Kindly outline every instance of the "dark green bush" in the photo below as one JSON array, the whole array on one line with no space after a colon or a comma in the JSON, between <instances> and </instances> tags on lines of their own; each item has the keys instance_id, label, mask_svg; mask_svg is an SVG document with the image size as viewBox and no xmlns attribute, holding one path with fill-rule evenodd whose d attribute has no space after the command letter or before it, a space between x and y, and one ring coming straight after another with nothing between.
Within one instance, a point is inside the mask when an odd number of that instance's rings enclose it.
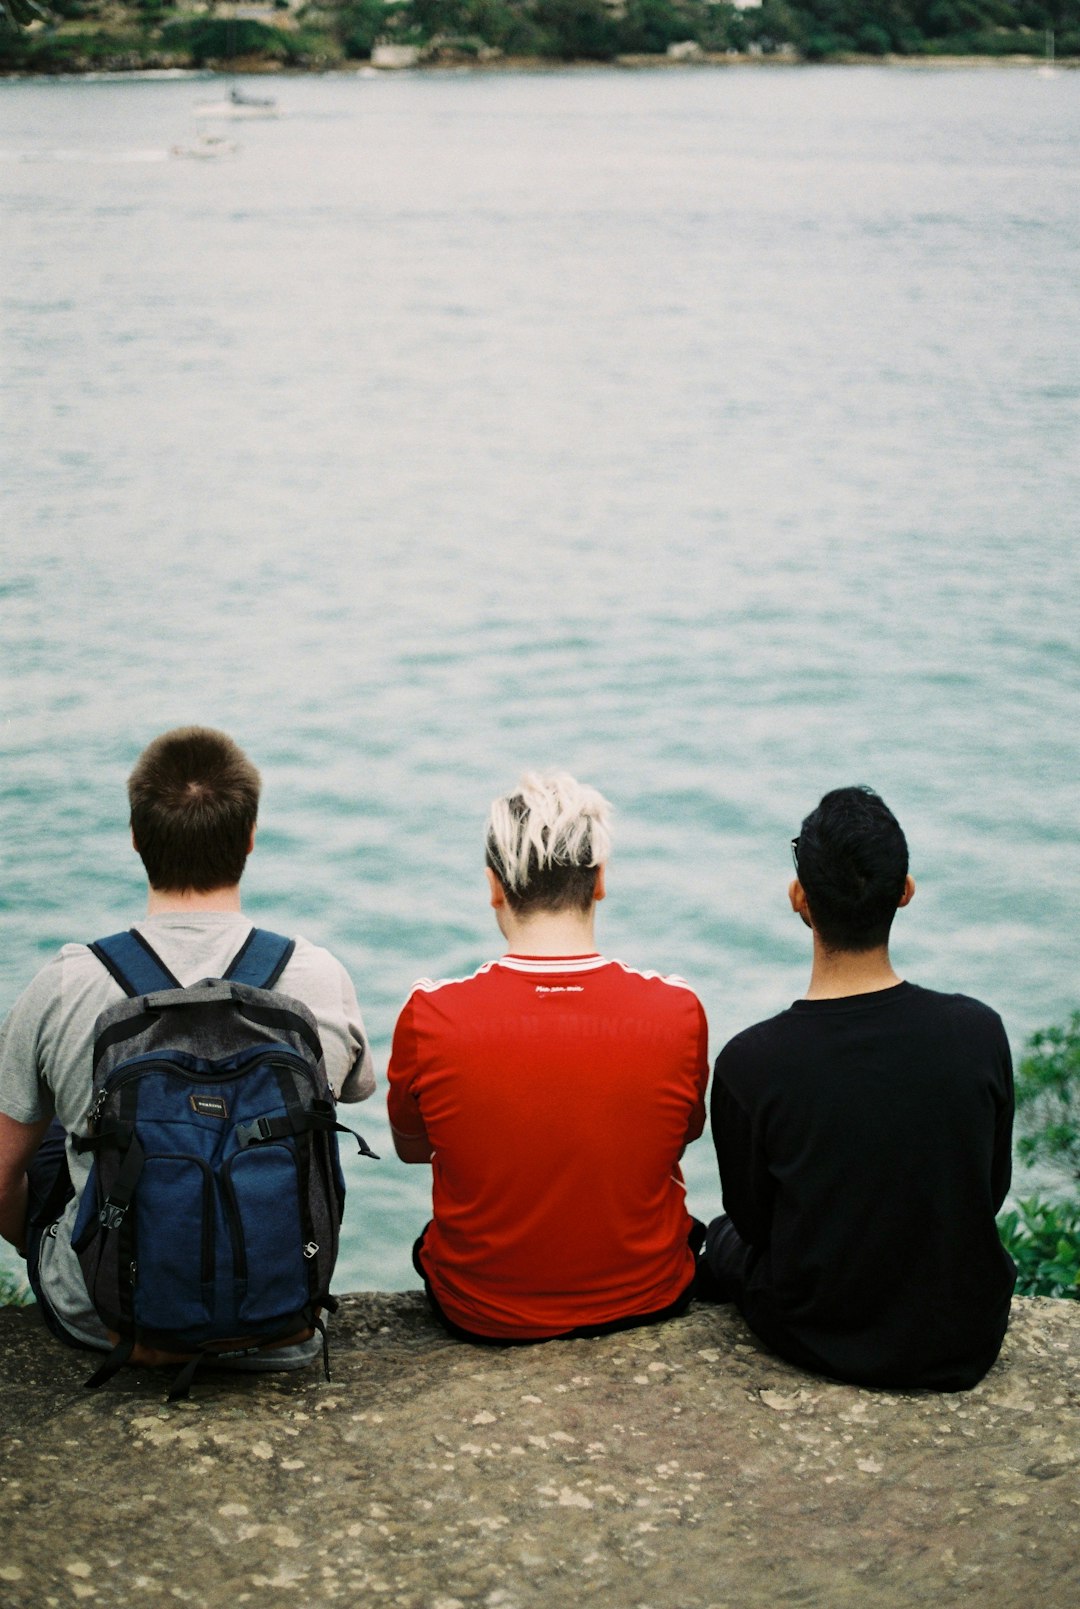
<instances>
[{"instance_id":1,"label":"dark green bush","mask_svg":"<svg viewBox=\"0 0 1080 1609\"><path fill-rule=\"evenodd\" d=\"M1073 1188L1080 1182L1080 1012L1074 1012L1066 1023L1037 1031L1030 1039L1016 1072L1017 1155L1028 1167L1037 1163L1060 1170ZM1065 1296L1080 1300L1080 1199L1052 1202L1037 1196L1020 1202L1018 1210L1005 1213L999 1220L1000 1236L1018 1266L1018 1290L1023 1294Z\"/></svg>"},{"instance_id":2,"label":"dark green bush","mask_svg":"<svg viewBox=\"0 0 1080 1609\"><path fill-rule=\"evenodd\" d=\"M845 35L822 30L813 32L808 35L803 46L803 54L807 61L814 62L824 61L838 56L854 53L856 48L854 39Z\"/></svg>"},{"instance_id":3,"label":"dark green bush","mask_svg":"<svg viewBox=\"0 0 1080 1609\"><path fill-rule=\"evenodd\" d=\"M690 7L673 5L672 0L629 0L625 16L618 22L618 34L621 50L630 53L664 54L669 44L682 41L702 39L704 19L693 14Z\"/></svg>"},{"instance_id":4,"label":"dark green bush","mask_svg":"<svg viewBox=\"0 0 1080 1609\"><path fill-rule=\"evenodd\" d=\"M1057 1204L1035 1197L1019 1203L1019 1207L1002 1215L997 1222L1001 1239L1017 1266L1017 1294L1080 1299L1080 1203Z\"/></svg>"},{"instance_id":5,"label":"dark green bush","mask_svg":"<svg viewBox=\"0 0 1080 1609\"><path fill-rule=\"evenodd\" d=\"M33 1301L33 1297L22 1277L4 1270L0 1270L0 1307L30 1305Z\"/></svg>"},{"instance_id":6,"label":"dark green bush","mask_svg":"<svg viewBox=\"0 0 1080 1609\"><path fill-rule=\"evenodd\" d=\"M533 18L541 36L543 53L565 60L611 60L619 53L620 45L617 25L608 8L599 0L538 0L533 9Z\"/></svg>"},{"instance_id":7,"label":"dark green bush","mask_svg":"<svg viewBox=\"0 0 1080 1609\"><path fill-rule=\"evenodd\" d=\"M257 21L246 19L199 17L167 23L161 33L161 42L166 51L189 54L194 65L200 66L213 61L221 61L244 56L257 56L282 61L288 58L293 47L288 34Z\"/></svg>"},{"instance_id":8,"label":"dark green bush","mask_svg":"<svg viewBox=\"0 0 1080 1609\"><path fill-rule=\"evenodd\" d=\"M856 36L856 45L859 53L877 56L883 56L892 50L892 40L888 32L876 24L868 23L861 27Z\"/></svg>"},{"instance_id":9,"label":"dark green bush","mask_svg":"<svg viewBox=\"0 0 1080 1609\"><path fill-rule=\"evenodd\" d=\"M386 10L381 0L358 0L344 8L339 16L337 24L338 34L346 56L353 59L369 59L374 45L386 26Z\"/></svg>"},{"instance_id":10,"label":"dark green bush","mask_svg":"<svg viewBox=\"0 0 1080 1609\"><path fill-rule=\"evenodd\" d=\"M1045 1163L1065 1171L1073 1183L1080 1183L1080 1012L1074 1012L1066 1023L1038 1031L1030 1039L1016 1072L1017 1154L1026 1164Z\"/></svg>"}]
</instances>

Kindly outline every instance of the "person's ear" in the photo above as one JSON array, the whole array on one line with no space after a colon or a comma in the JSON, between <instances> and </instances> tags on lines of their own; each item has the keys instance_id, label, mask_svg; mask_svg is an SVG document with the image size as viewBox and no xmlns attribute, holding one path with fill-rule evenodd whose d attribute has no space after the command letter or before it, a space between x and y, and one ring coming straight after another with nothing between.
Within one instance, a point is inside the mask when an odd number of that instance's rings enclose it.
<instances>
[{"instance_id":1,"label":"person's ear","mask_svg":"<svg viewBox=\"0 0 1080 1609\"><path fill-rule=\"evenodd\" d=\"M506 895L502 883L490 866L485 866L485 871L489 887L489 902L492 908L497 910L506 904Z\"/></svg>"},{"instance_id":2,"label":"person's ear","mask_svg":"<svg viewBox=\"0 0 1080 1609\"><path fill-rule=\"evenodd\" d=\"M903 892L898 902L898 909L903 908L908 905L914 896L916 889L916 885L912 877L909 874L905 879L905 883Z\"/></svg>"},{"instance_id":3,"label":"person's ear","mask_svg":"<svg viewBox=\"0 0 1080 1609\"><path fill-rule=\"evenodd\" d=\"M606 896L606 863L601 863L597 869L597 874L594 887L593 897L594 903L603 900Z\"/></svg>"},{"instance_id":4,"label":"person's ear","mask_svg":"<svg viewBox=\"0 0 1080 1609\"><path fill-rule=\"evenodd\" d=\"M256 832L256 826L253 824L250 834L246 853L249 855L253 852L255 846Z\"/></svg>"},{"instance_id":5,"label":"person's ear","mask_svg":"<svg viewBox=\"0 0 1080 1609\"><path fill-rule=\"evenodd\" d=\"M788 897L792 909L801 919L807 927L813 927L805 892L798 878L791 880L788 890Z\"/></svg>"}]
</instances>

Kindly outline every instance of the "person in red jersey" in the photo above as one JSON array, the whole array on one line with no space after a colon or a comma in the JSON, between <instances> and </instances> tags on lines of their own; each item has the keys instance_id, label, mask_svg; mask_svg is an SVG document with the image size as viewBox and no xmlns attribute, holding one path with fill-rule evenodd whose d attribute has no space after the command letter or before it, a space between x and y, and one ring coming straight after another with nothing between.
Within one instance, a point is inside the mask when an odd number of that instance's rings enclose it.
<instances>
[{"instance_id":1,"label":"person in red jersey","mask_svg":"<svg viewBox=\"0 0 1080 1609\"><path fill-rule=\"evenodd\" d=\"M463 980L417 983L397 1022L389 1071L388 1109L398 1156L433 1167L433 1216L414 1248L414 1262L436 1313L451 1333L470 1340L509 1343L598 1334L676 1316L689 1302L702 1229L687 1213L679 1157L703 1129L708 1063L706 1017L696 996L682 979L637 971L597 953L594 941L595 906L604 896L610 808L600 794L565 775L526 775L513 793L494 801L487 824L486 853L490 900L508 952Z\"/></svg>"}]
</instances>

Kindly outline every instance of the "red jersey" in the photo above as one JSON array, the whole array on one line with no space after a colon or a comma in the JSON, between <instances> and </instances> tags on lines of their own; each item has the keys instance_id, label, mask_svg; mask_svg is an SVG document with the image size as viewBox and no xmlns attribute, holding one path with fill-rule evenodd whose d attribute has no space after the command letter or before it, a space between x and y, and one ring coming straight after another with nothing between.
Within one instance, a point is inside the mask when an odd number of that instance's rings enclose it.
<instances>
[{"instance_id":1,"label":"red jersey","mask_svg":"<svg viewBox=\"0 0 1080 1609\"><path fill-rule=\"evenodd\" d=\"M502 957L466 980L419 983L398 1018L388 1076L390 1123L403 1137L426 1135L433 1149L433 1219L420 1254L435 1295L447 1316L464 1329L493 1338L539 1339L577 1328L661 1310L679 1299L695 1273L679 1158L685 1145L702 1133L708 1071L706 1022L700 1002L683 980L638 972L594 954L567 958Z\"/></svg>"}]
</instances>

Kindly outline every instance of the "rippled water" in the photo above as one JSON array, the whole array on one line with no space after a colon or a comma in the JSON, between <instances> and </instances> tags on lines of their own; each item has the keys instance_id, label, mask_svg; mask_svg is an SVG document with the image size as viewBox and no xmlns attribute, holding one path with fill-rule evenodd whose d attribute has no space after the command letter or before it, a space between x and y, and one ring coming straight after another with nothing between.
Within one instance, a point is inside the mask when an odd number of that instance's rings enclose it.
<instances>
[{"instance_id":1,"label":"rippled water","mask_svg":"<svg viewBox=\"0 0 1080 1609\"><path fill-rule=\"evenodd\" d=\"M897 964L917 981L982 995L1003 1011L1014 1042L1078 1004L1077 707L1080 74L734 69L718 72L278 79L281 120L230 126L237 153L211 162L169 156L193 131L193 103L222 93L201 81L0 83L0 207L3 213L2 774L3 1008L61 940L94 936L138 914L142 885L124 833L124 776L143 742L168 725L197 719L233 730L265 770L264 824L246 882L251 912L328 944L350 965L381 1058L413 977L467 971L498 949L482 886L480 834L487 801L527 764L562 764L603 788L618 806L618 834L600 936L608 953L690 977L707 1005L714 1043L801 992L808 945L786 906L789 837L825 787L862 779L879 787L907 827L920 894L896 929ZM353 1179L342 1286L412 1284L406 1250L427 1211L427 1175L391 1158L381 1089L361 1124L385 1159ZM704 1217L720 1207L708 1140L687 1156L691 1206Z\"/></svg>"}]
</instances>

